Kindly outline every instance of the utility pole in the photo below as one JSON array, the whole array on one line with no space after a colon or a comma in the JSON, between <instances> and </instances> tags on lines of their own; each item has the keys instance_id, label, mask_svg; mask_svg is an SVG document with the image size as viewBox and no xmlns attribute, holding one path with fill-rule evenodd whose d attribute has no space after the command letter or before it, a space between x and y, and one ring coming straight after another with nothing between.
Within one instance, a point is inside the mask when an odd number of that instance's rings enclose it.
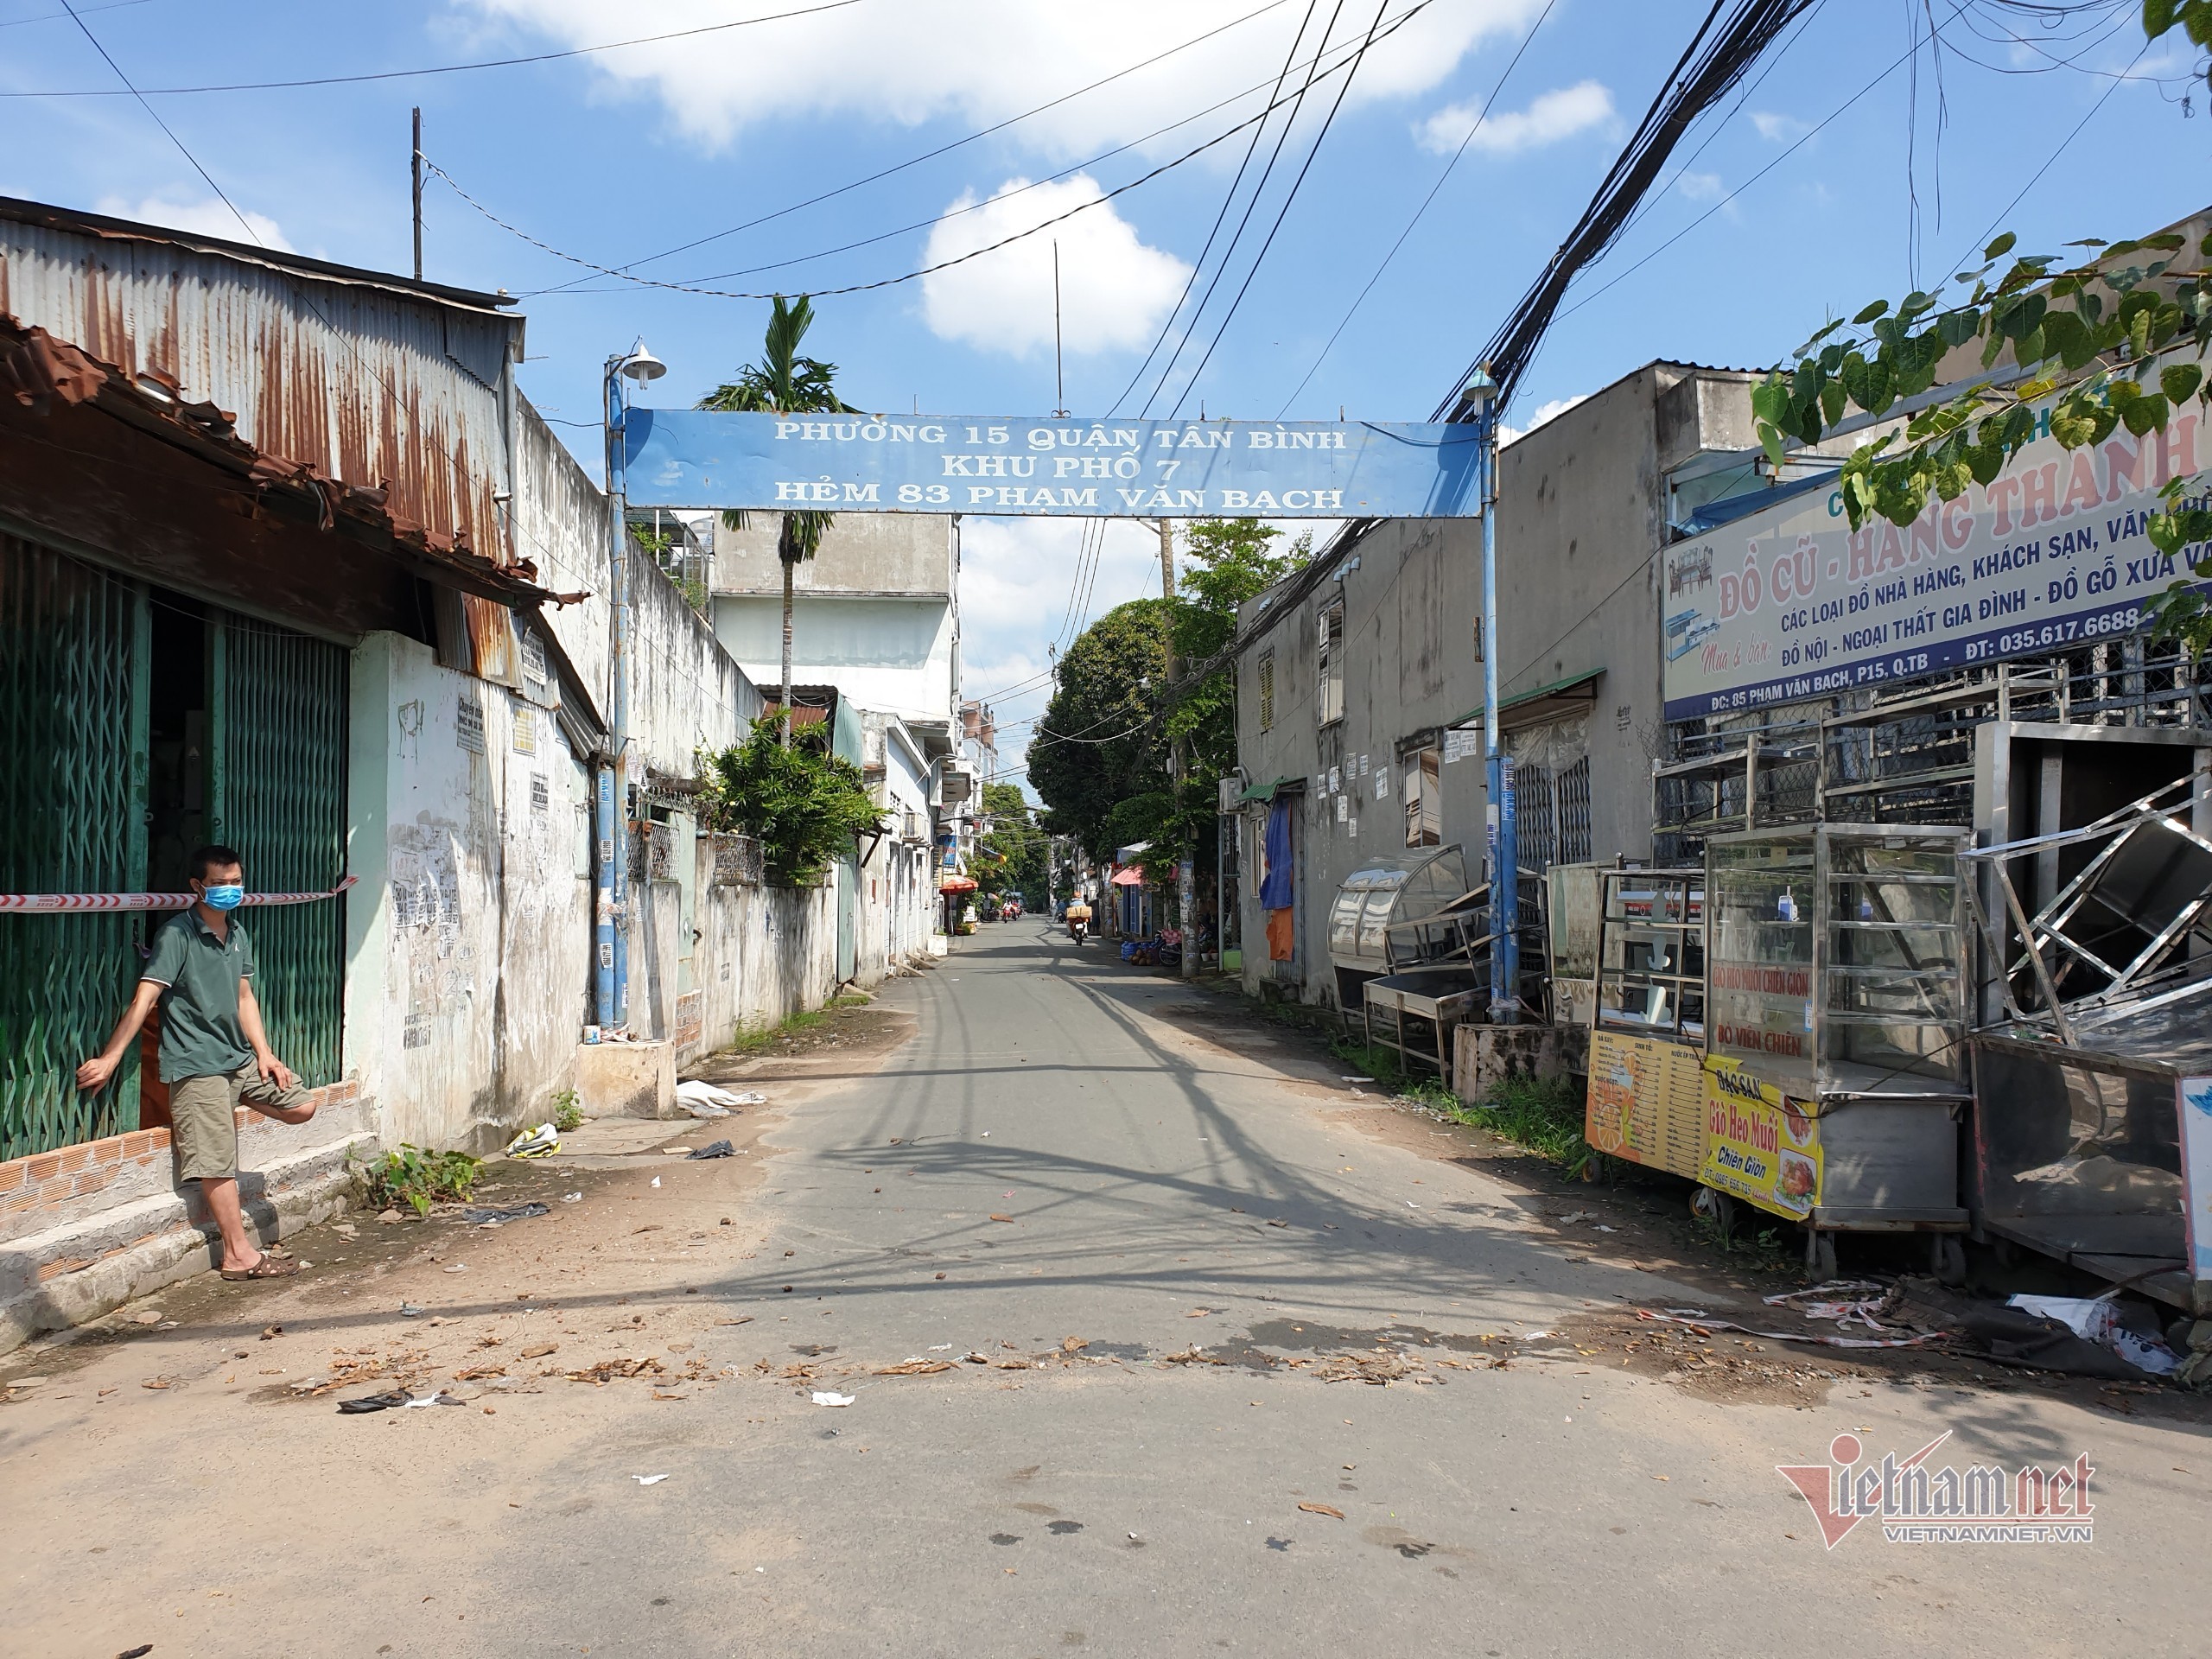
<instances>
[{"instance_id":1,"label":"utility pole","mask_svg":"<svg viewBox=\"0 0 2212 1659\"><path fill-rule=\"evenodd\" d=\"M415 280L421 282L423 275L423 190L422 111L416 106L412 112L412 146L410 161L412 193L413 268Z\"/></svg>"},{"instance_id":2,"label":"utility pole","mask_svg":"<svg viewBox=\"0 0 2212 1659\"><path fill-rule=\"evenodd\" d=\"M1177 849L1177 895L1183 943L1180 969L1182 977L1192 978L1197 975L1195 876L1195 847L1188 845ZM1164 516L1159 522L1163 600L1171 601L1176 597L1173 521ZM1180 741L1171 741L1171 777L1178 795L1188 771ZM1172 685L1183 667L1174 649L1171 613L1167 675Z\"/></svg>"},{"instance_id":3,"label":"utility pole","mask_svg":"<svg viewBox=\"0 0 2212 1659\"><path fill-rule=\"evenodd\" d=\"M1499 641L1495 532L1498 492L1497 389L1485 368L1478 369L1465 394L1480 430L1483 641L1486 778L1486 822L1491 887L1491 1020L1497 1024L1518 1023L1518 899L1517 825L1514 794L1513 763L1501 746L1498 666Z\"/></svg>"}]
</instances>

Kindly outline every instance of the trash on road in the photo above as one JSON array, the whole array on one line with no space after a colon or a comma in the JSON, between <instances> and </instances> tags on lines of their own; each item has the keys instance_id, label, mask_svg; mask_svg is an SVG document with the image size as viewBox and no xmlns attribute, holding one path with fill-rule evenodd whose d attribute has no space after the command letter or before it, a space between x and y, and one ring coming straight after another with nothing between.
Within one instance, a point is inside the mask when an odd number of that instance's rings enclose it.
<instances>
[{"instance_id":1,"label":"trash on road","mask_svg":"<svg viewBox=\"0 0 2212 1659\"><path fill-rule=\"evenodd\" d=\"M691 1150L687 1154L687 1160L701 1160L727 1158L735 1155L733 1142L725 1139L716 1141L706 1146Z\"/></svg>"},{"instance_id":2,"label":"trash on road","mask_svg":"<svg viewBox=\"0 0 2212 1659\"><path fill-rule=\"evenodd\" d=\"M467 1271L466 1263L456 1263L446 1264L442 1270L449 1274L462 1273Z\"/></svg>"},{"instance_id":3,"label":"trash on road","mask_svg":"<svg viewBox=\"0 0 2212 1659\"><path fill-rule=\"evenodd\" d=\"M281 1324L274 1324L264 1328L261 1333L259 1339L263 1341L272 1340L283 1333L283 1328Z\"/></svg>"},{"instance_id":4,"label":"trash on road","mask_svg":"<svg viewBox=\"0 0 2212 1659\"><path fill-rule=\"evenodd\" d=\"M690 1080L677 1084L675 1093L677 1105L691 1116L702 1118L723 1117L743 1107L766 1104L766 1096L756 1091L732 1092L699 1080Z\"/></svg>"},{"instance_id":5,"label":"trash on road","mask_svg":"<svg viewBox=\"0 0 2212 1659\"><path fill-rule=\"evenodd\" d=\"M1682 1325L1698 1331L1726 1330L1771 1340L1818 1344L1840 1348L1901 1348L1919 1346L1950 1332L1930 1332L1900 1337L1856 1338L1812 1333L1767 1332L1709 1316L1697 1309L1670 1309L1662 1313L1638 1307L1635 1312L1637 1319Z\"/></svg>"},{"instance_id":6,"label":"trash on road","mask_svg":"<svg viewBox=\"0 0 2212 1659\"><path fill-rule=\"evenodd\" d=\"M544 1216L550 1213L550 1206L541 1201L501 1206L471 1206L464 1210L464 1219L471 1224L498 1226L510 1222Z\"/></svg>"},{"instance_id":7,"label":"trash on road","mask_svg":"<svg viewBox=\"0 0 2212 1659\"><path fill-rule=\"evenodd\" d=\"M660 1483L670 1478L664 1473L649 1475L631 1475L632 1478L642 1486L651 1486Z\"/></svg>"},{"instance_id":8,"label":"trash on road","mask_svg":"<svg viewBox=\"0 0 2212 1659\"><path fill-rule=\"evenodd\" d=\"M855 1396L827 1390L816 1390L811 1393L812 1402L819 1406L830 1407L848 1407L855 1402Z\"/></svg>"},{"instance_id":9,"label":"trash on road","mask_svg":"<svg viewBox=\"0 0 2212 1659\"><path fill-rule=\"evenodd\" d=\"M562 1203L572 1203L580 1202L583 1197L583 1193L580 1191L563 1195Z\"/></svg>"},{"instance_id":10,"label":"trash on road","mask_svg":"<svg viewBox=\"0 0 2212 1659\"><path fill-rule=\"evenodd\" d=\"M553 1123L546 1122L521 1131L511 1140L505 1150L507 1156L520 1159L543 1157L558 1150L560 1146L558 1134Z\"/></svg>"},{"instance_id":11,"label":"trash on road","mask_svg":"<svg viewBox=\"0 0 2212 1659\"><path fill-rule=\"evenodd\" d=\"M652 1179L650 1184L652 1188L658 1188L662 1186L662 1181L659 1176L656 1175Z\"/></svg>"},{"instance_id":12,"label":"trash on road","mask_svg":"<svg viewBox=\"0 0 2212 1659\"><path fill-rule=\"evenodd\" d=\"M415 1318L422 1316L425 1310L421 1306L404 1301L398 1312L403 1318Z\"/></svg>"},{"instance_id":13,"label":"trash on road","mask_svg":"<svg viewBox=\"0 0 2212 1659\"><path fill-rule=\"evenodd\" d=\"M339 1402L336 1410L341 1414L363 1414L407 1406L409 1396L403 1392L391 1391Z\"/></svg>"}]
</instances>

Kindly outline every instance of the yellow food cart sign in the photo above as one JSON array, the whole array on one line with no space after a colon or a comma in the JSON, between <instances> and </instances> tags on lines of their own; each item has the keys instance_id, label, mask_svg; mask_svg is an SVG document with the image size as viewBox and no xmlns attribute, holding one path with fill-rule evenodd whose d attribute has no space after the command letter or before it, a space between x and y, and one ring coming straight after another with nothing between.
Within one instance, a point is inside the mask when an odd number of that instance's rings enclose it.
<instances>
[{"instance_id":1,"label":"yellow food cart sign","mask_svg":"<svg viewBox=\"0 0 2212 1659\"><path fill-rule=\"evenodd\" d=\"M1694 1179L1701 1166L1705 1113L1700 1052L1686 1046L1599 1029L1592 1034L1585 1138L1595 1151Z\"/></svg>"},{"instance_id":2,"label":"yellow food cart sign","mask_svg":"<svg viewBox=\"0 0 2212 1659\"><path fill-rule=\"evenodd\" d=\"M1823 1167L1817 1119L1807 1103L1789 1098L1731 1059L1709 1056L1703 1065L1704 1120L1703 1160L1696 1178L1708 1186L1792 1220L1805 1221L1820 1201Z\"/></svg>"}]
</instances>

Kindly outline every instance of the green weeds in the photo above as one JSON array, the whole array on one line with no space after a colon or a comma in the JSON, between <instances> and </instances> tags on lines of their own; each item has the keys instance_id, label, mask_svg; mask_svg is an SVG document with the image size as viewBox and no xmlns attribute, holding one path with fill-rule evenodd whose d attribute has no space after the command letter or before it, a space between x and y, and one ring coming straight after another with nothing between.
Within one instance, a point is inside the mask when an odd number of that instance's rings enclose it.
<instances>
[{"instance_id":1,"label":"green weeds","mask_svg":"<svg viewBox=\"0 0 2212 1659\"><path fill-rule=\"evenodd\" d=\"M396 1207L404 1202L420 1216L426 1215L434 1203L442 1200L464 1201L470 1198L481 1170L480 1160L461 1152L432 1153L404 1142L397 1150L391 1152L367 1171L368 1199L372 1207Z\"/></svg>"}]
</instances>

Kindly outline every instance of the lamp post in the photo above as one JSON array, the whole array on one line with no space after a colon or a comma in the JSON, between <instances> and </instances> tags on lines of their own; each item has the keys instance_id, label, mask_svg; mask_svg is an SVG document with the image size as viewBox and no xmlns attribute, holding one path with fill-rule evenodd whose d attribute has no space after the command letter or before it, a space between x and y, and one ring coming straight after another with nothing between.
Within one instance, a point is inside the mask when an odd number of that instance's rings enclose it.
<instances>
[{"instance_id":1,"label":"lamp post","mask_svg":"<svg viewBox=\"0 0 2212 1659\"><path fill-rule=\"evenodd\" d=\"M607 717L611 760L601 760L595 780L594 982L596 1018L602 1030L620 1030L627 1020L627 821L626 734L631 622L627 563L624 378L639 388L665 375L666 367L639 339L628 352L607 358L603 372L603 416L607 491L610 516L609 595L611 622Z\"/></svg>"},{"instance_id":2,"label":"lamp post","mask_svg":"<svg viewBox=\"0 0 2212 1659\"><path fill-rule=\"evenodd\" d=\"M1497 498L1497 388L1486 369L1479 368L1462 395L1480 432L1484 708L1486 774L1486 832L1491 886L1491 1017L1492 1023L1516 1024L1518 1009L1518 881L1517 834L1511 759L1503 753L1500 737L1500 693L1497 659L1499 638L1495 530Z\"/></svg>"}]
</instances>

